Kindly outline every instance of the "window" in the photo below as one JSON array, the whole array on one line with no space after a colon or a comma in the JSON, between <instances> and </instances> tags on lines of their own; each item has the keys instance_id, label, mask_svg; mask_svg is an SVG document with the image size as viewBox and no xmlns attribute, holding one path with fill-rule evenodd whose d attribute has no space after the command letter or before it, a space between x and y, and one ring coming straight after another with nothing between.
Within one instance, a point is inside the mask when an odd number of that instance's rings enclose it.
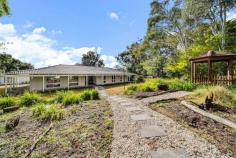
<instances>
[{"instance_id":1,"label":"window","mask_svg":"<svg viewBox=\"0 0 236 158\"><path fill-rule=\"evenodd\" d=\"M122 76L120 76L120 82L122 82Z\"/></svg>"},{"instance_id":2,"label":"window","mask_svg":"<svg viewBox=\"0 0 236 158\"><path fill-rule=\"evenodd\" d=\"M50 77L47 77L46 80L47 81L46 88L51 88L60 87L60 76L54 76Z\"/></svg>"},{"instance_id":3,"label":"window","mask_svg":"<svg viewBox=\"0 0 236 158\"><path fill-rule=\"evenodd\" d=\"M116 82L115 81L116 76L114 74L112 77L112 82Z\"/></svg>"},{"instance_id":4,"label":"window","mask_svg":"<svg viewBox=\"0 0 236 158\"><path fill-rule=\"evenodd\" d=\"M104 76L103 79L103 83L106 83L106 76Z\"/></svg>"},{"instance_id":5,"label":"window","mask_svg":"<svg viewBox=\"0 0 236 158\"><path fill-rule=\"evenodd\" d=\"M69 76L69 86L71 87L80 85L79 84L79 77L77 76Z\"/></svg>"}]
</instances>

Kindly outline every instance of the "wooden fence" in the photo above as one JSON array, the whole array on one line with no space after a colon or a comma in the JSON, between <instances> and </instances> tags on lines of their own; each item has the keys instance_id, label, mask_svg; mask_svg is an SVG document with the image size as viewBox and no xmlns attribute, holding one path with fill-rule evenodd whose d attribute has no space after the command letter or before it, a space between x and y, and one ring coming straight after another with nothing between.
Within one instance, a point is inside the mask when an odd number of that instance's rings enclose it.
<instances>
[{"instance_id":1,"label":"wooden fence","mask_svg":"<svg viewBox=\"0 0 236 158\"><path fill-rule=\"evenodd\" d=\"M193 82L196 83L206 84L221 85L231 85L233 84L233 80L232 77L224 76L212 76L210 80L208 80L208 76L203 76L197 75L199 76L196 76Z\"/></svg>"}]
</instances>

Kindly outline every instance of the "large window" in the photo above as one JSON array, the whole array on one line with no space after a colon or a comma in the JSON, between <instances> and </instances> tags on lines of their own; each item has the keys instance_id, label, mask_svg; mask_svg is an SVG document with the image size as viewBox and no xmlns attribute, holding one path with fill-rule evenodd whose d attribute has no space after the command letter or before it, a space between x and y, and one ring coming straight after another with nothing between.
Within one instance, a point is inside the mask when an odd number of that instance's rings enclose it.
<instances>
[{"instance_id":1,"label":"large window","mask_svg":"<svg viewBox=\"0 0 236 158\"><path fill-rule=\"evenodd\" d=\"M69 86L71 87L80 85L79 84L79 77L77 76L69 76Z\"/></svg>"},{"instance_id":2,"label":"large window","mask_svg":"<svg viewBox=\"0 0 236 158\"><path fill-rule=\"evenodd\" d=\"M47 77L46 79L47 83L46 84L46 88L51 88L60 87L60 76L50 76L52 77Z\"/></svg>"}]
</instances>

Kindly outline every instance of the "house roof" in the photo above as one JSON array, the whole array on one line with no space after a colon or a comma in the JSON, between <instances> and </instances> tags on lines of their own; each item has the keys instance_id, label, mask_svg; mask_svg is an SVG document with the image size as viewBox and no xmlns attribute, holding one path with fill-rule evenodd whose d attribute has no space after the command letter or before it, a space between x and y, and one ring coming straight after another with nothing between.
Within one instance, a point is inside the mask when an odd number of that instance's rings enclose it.
<instances>
[{"instance_id":1,"label":"house roof","mask_svg":"<svg viewBox=\"0 0 236 158\"><path fill-rule=\"evenodd\" d=\"M200 56L196 57L190 59L190 61L203 62L210 60L215 61L222 61L231 59L234 60L236 59L236 54L225 54L217 52L217 53L214 51L208 51L208 52Z\"/></svg>"},{"instance_id":2,"label":"house roof","mask_svg":"<svg viewBox=\"0 0 236 158\"><path fill-rule=\"evenodd\" d=\"M42 68L29 70L13 71L12 71L6 74L9 75L21 75L19 74L26 75L125 75L133 75L135 74L125 72L118 70L110 68L104 67L97 67L78 65L56 65L54 66L50 66Z\"/></svg>"}]
</instances>

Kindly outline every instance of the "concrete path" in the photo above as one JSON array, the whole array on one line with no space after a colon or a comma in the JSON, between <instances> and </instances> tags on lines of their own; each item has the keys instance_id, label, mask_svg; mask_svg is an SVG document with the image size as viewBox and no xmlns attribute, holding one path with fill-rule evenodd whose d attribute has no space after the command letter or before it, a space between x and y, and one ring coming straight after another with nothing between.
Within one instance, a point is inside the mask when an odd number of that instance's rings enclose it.
<instances>
[{"instance_id":1,"label":"concrete path","mask_svg":"<svg viewBox=\"0 0 236 158\"><path fill-rule=\"evenodd\" d=\"M148 108L142 101L134 99L130 99L123 96L108 96L104 91L106 90L99 90L104 97L110 102L112 109L114 122L113 139L110 158L160 158L165 157L172 158L186 158L190 157L197 158L227 158L231 156L221 153L216 147L194 133L184 128L176 122L165 116ZM130 110L131 106L134 110Z\"/></svg>"},{"instance_id":2,"label":"concrete path","mask_svg":"<svg viewBox=\"0 0 236 158\"><path fill-rule=\"evenodd\" d=\"M144 104L148 104L157 102L158 101L170 99L180 98L185 96L191 92L183 91L176 91L178 92L166 93L162 95L155 96L142 99L141 100Z\"/></svg>"}]
</instances>

